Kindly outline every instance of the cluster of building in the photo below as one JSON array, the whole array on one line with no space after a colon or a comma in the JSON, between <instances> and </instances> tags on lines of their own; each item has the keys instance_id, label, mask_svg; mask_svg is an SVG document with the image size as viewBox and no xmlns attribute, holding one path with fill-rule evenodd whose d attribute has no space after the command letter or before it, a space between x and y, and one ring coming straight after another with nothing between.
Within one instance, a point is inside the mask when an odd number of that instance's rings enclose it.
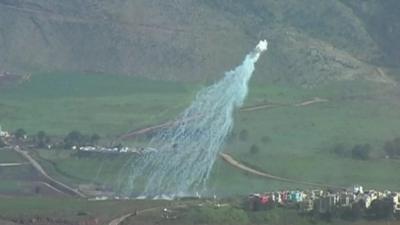
<instances>
[{"instance_id":1,"label":"cluster of building","mask_svg":"<svg viewBox=\"0 0 400 225\"><path fill-rule=\"evenodd\" d=\"M146 153L157 152L157 149L149 147L132 147L116 146L112 147L96 146L79 146L81 147L76 146L72 146L72 150L77 150L85 152L90 152L109 153L133 153L142 154Z\"/></svg>"},{"instance_id":2,"label":"cluster of building","mask_svg":"<svg viewBox=\"0 0 400 225\"><path fill-rule=\"evenodd\" d=\"M138 151L136 148L122 147L117 146L115 147L111 147L93 146L84 146L76 147L78 146L73 146L72 149L86 152L91 152L110 153L134 153Z\"/></svg>"},{"instance_id":3,"label":"cluster of building","mask_svg":"<svg viewBox=\"0 0 400 225\"><path fill-rule=\"evenodd\" d=\"M108 153L132 153L141 154L153 152L156 152L157 150L153 148L149 147L144 148L142 147L132 147L116 146L112 147L96 146L79 146L81 147L76 146L72 146L72 150L77 150L85 152L89 152Z\"/></svg>"},{"instance_id":4,"label":"cluster of building","mask_svg":"<svg viewBox=\"0 0 400 225\"><path fill-rule=\"evenodd\" d=\"M365 209L369 209L374 200L388 200L393 203L393 213L398 214L400 213L400 192L396 192L386 191L382 192L374 190L370 190L364 191L363 186L354 186L354 187L344 190L334 192L332 191L319 190L299 191L300 190L292 191L269 192L261 194L251 194L249 197L250 209L254 210L265 209L276 205L286 207L297 207L301 213L314 212L322 214L329 213L339 208L350 208L356 204L361 204Z\"/></svg>"}]
</instances>

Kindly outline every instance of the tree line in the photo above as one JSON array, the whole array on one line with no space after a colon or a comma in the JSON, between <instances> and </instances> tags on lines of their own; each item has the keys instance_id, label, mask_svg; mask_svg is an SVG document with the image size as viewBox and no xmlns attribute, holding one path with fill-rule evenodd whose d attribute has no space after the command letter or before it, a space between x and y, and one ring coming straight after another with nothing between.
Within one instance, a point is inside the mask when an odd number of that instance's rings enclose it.
<instances>
[{"instance_id":1,"label":"tree line","mask_svg":"<svg viewBox=\"0 0 400 225\"><path fill-rule=\"evenodd\" d=\"M28 136L26 131L22 128L19 128L12 133L13 141L19 144L26 144L38 148L48 148L52 146L66 149L70 149L74 146L78 147L82 146L91 145L97 145L100 140L101 140L101 136L96 133L90 134L84 134L79 131L74 130L65 135L61 141L59 137L52 136L48 134L42 130L32 135ZM4 147L7 146L7 142L2 138L0 138L0 147Z\"/></svg>"}]
</instances>

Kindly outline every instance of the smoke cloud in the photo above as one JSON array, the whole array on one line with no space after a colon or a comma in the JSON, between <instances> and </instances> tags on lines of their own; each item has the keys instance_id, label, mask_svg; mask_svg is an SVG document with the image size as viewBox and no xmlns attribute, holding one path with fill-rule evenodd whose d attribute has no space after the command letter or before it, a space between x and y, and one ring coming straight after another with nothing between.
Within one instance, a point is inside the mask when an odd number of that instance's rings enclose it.
<instances>
[{"instance_id":1,"label":"smoke cloud","mask_svg":"<svg viewBox=\"0 0 400 225\"><path fill-rule=\"evenodd\" d=\"M242 105L248 93L248 83L255 69L255 64L260 56L267 48L267 41L263 40L259 42L255 49L246 56L242 64L233 70L226 73L223 79L216 83L199 91L191 105L180 114L173 125L162 130L150 140L148 151L142 156L132 160L128 170L124 171L122 186L125 193L131 195L133 190L141 189L142 195L147 197L174 196L192 195L193 193L206 191L206 184L215 161L219 153L223 148L227 136L232 129L234 123L233 118L234 110Z\"/></svg>"}]
</instances>

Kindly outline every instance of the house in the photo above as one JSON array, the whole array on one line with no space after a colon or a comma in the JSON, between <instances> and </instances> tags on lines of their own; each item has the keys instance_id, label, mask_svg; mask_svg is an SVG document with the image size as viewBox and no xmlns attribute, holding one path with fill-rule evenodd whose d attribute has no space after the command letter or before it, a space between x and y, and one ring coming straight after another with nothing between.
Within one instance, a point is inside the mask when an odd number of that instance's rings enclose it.
<instances>
[{"instance_id":1,"label":"house","mask_svg":"<svg viewBox=\"0 0 400 225\"><path fill-rule=\"evenodd\" d=\"M396 213L400 213L400 193L394 193L392 199L393 199L394 209L393 207L394 213L398 214Z\"/></svg>"},{"instance_id":2,"label":"house","mask_svg":"<svg viewBox=\"0 0 400 225\"><path fill-rule=\"evenodd\" d=\"M363 186L359 185L354 185L353 188L353 193L357 195L359 194L363 194L364 193L363 190Z\"/></svg>"},{"instance_id":3,"label":"house","mask_svg":"<svg viewBox=\"0 0 400 225\"><path fill-rule=\"evenodd\" d=\"M10 135L7 131L3 131L1 125L0 126L0 137L6 138L10 137Z\"/></svg>"},{"instance_id":4,"label":"house","mask_svg":"<svg viewBox=\"0 0 400 225\"><path fill-rule=\"evenodd\" d=\"M273 199L273 193L266 193L264 194L252 194L248 196L249 209L253 211L261 210L265 210L272 207L274 202Z\"/></svg>"},{"instance_id":5,"label":"house","mask_svg":"<svg viewBox=\"0 0 400 225\"><path fill-rule=\"evenodd\" d=\"M313 211L314 207L314 200L310 199L310 198L306 199L304 201L300 202L299 207L300 212L303 213L307 213Z\"/></svg>"},{"instance_id":6,"label":"house","mask_svg":"<svg viewBox=\"0 0 400 225\"><path fill-rule=\"evenodd\" d=\"M288 196L288 200L292 202L297 202L295 203L301 202L303 201L304 193L299 191L292 191Z\"/></svg>"},{"instance_id":7,"label":"house","mask_svg":"<svg viewBox=\"0 0 400 225\"><path fill-rule=\"evenodd\" d=\"M315 200L314 205L315 210L319 213L322 214L329 213L333 211L336 205L337 201L337 196L334 194L329 194L327 195L322 197Z\"/></svg>"},{"instance_id":8,"label":"house","mask_svg":"<svg viewBox=\"0 0 400 225\"><path fill-rule=\"evenodd\" d=\"M352 204L354 200L354 195L348 192L341 192L339 195L339 201L338 203L340 207L351 207Z\"/></svg>"},{"instance_id":9,"label":"house","mask_svg":"<svg viewBox=\"0 0 400 225\"><path fill-rule=\"evenodd\" d=\"M363 195L365 195L364 200L365 204L365 208L369 209L371 205L374 200L379 199L379 194L378 192L374 190L372 190L368 191L368 192Z\"/></svg>"}]
</instances>

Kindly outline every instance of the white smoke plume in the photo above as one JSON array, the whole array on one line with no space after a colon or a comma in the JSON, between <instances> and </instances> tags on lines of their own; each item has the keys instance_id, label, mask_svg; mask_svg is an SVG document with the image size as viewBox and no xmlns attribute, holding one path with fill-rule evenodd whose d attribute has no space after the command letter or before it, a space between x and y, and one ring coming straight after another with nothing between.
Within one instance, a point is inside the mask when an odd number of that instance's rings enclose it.
<instances>
[{"instance_id":1,"label":"white smoke plume","mask_svg":"<svg viewBox=\"0 0 400 225\"><path fill-rule=\"evenodd\" d=\"M256 63L262 52L267 50L267 40L259 41L255 49L246 56L242 64L233 70L226 73L223 79L216 83L199 91L195 99L189 107L180 114L173 125L162 130L152 138L148 147L155 150L131 161L129 170L125 171L122 184L125 194L131 194L133 190L142 189L141 194L146 197L190 195L196 192L203 192L206 188L206 183L218 154L223 148L226 138L233 126L233 114L235 109L242 106L248 92L248 83L254 71Z\"/></svg>"}]
</instances>

